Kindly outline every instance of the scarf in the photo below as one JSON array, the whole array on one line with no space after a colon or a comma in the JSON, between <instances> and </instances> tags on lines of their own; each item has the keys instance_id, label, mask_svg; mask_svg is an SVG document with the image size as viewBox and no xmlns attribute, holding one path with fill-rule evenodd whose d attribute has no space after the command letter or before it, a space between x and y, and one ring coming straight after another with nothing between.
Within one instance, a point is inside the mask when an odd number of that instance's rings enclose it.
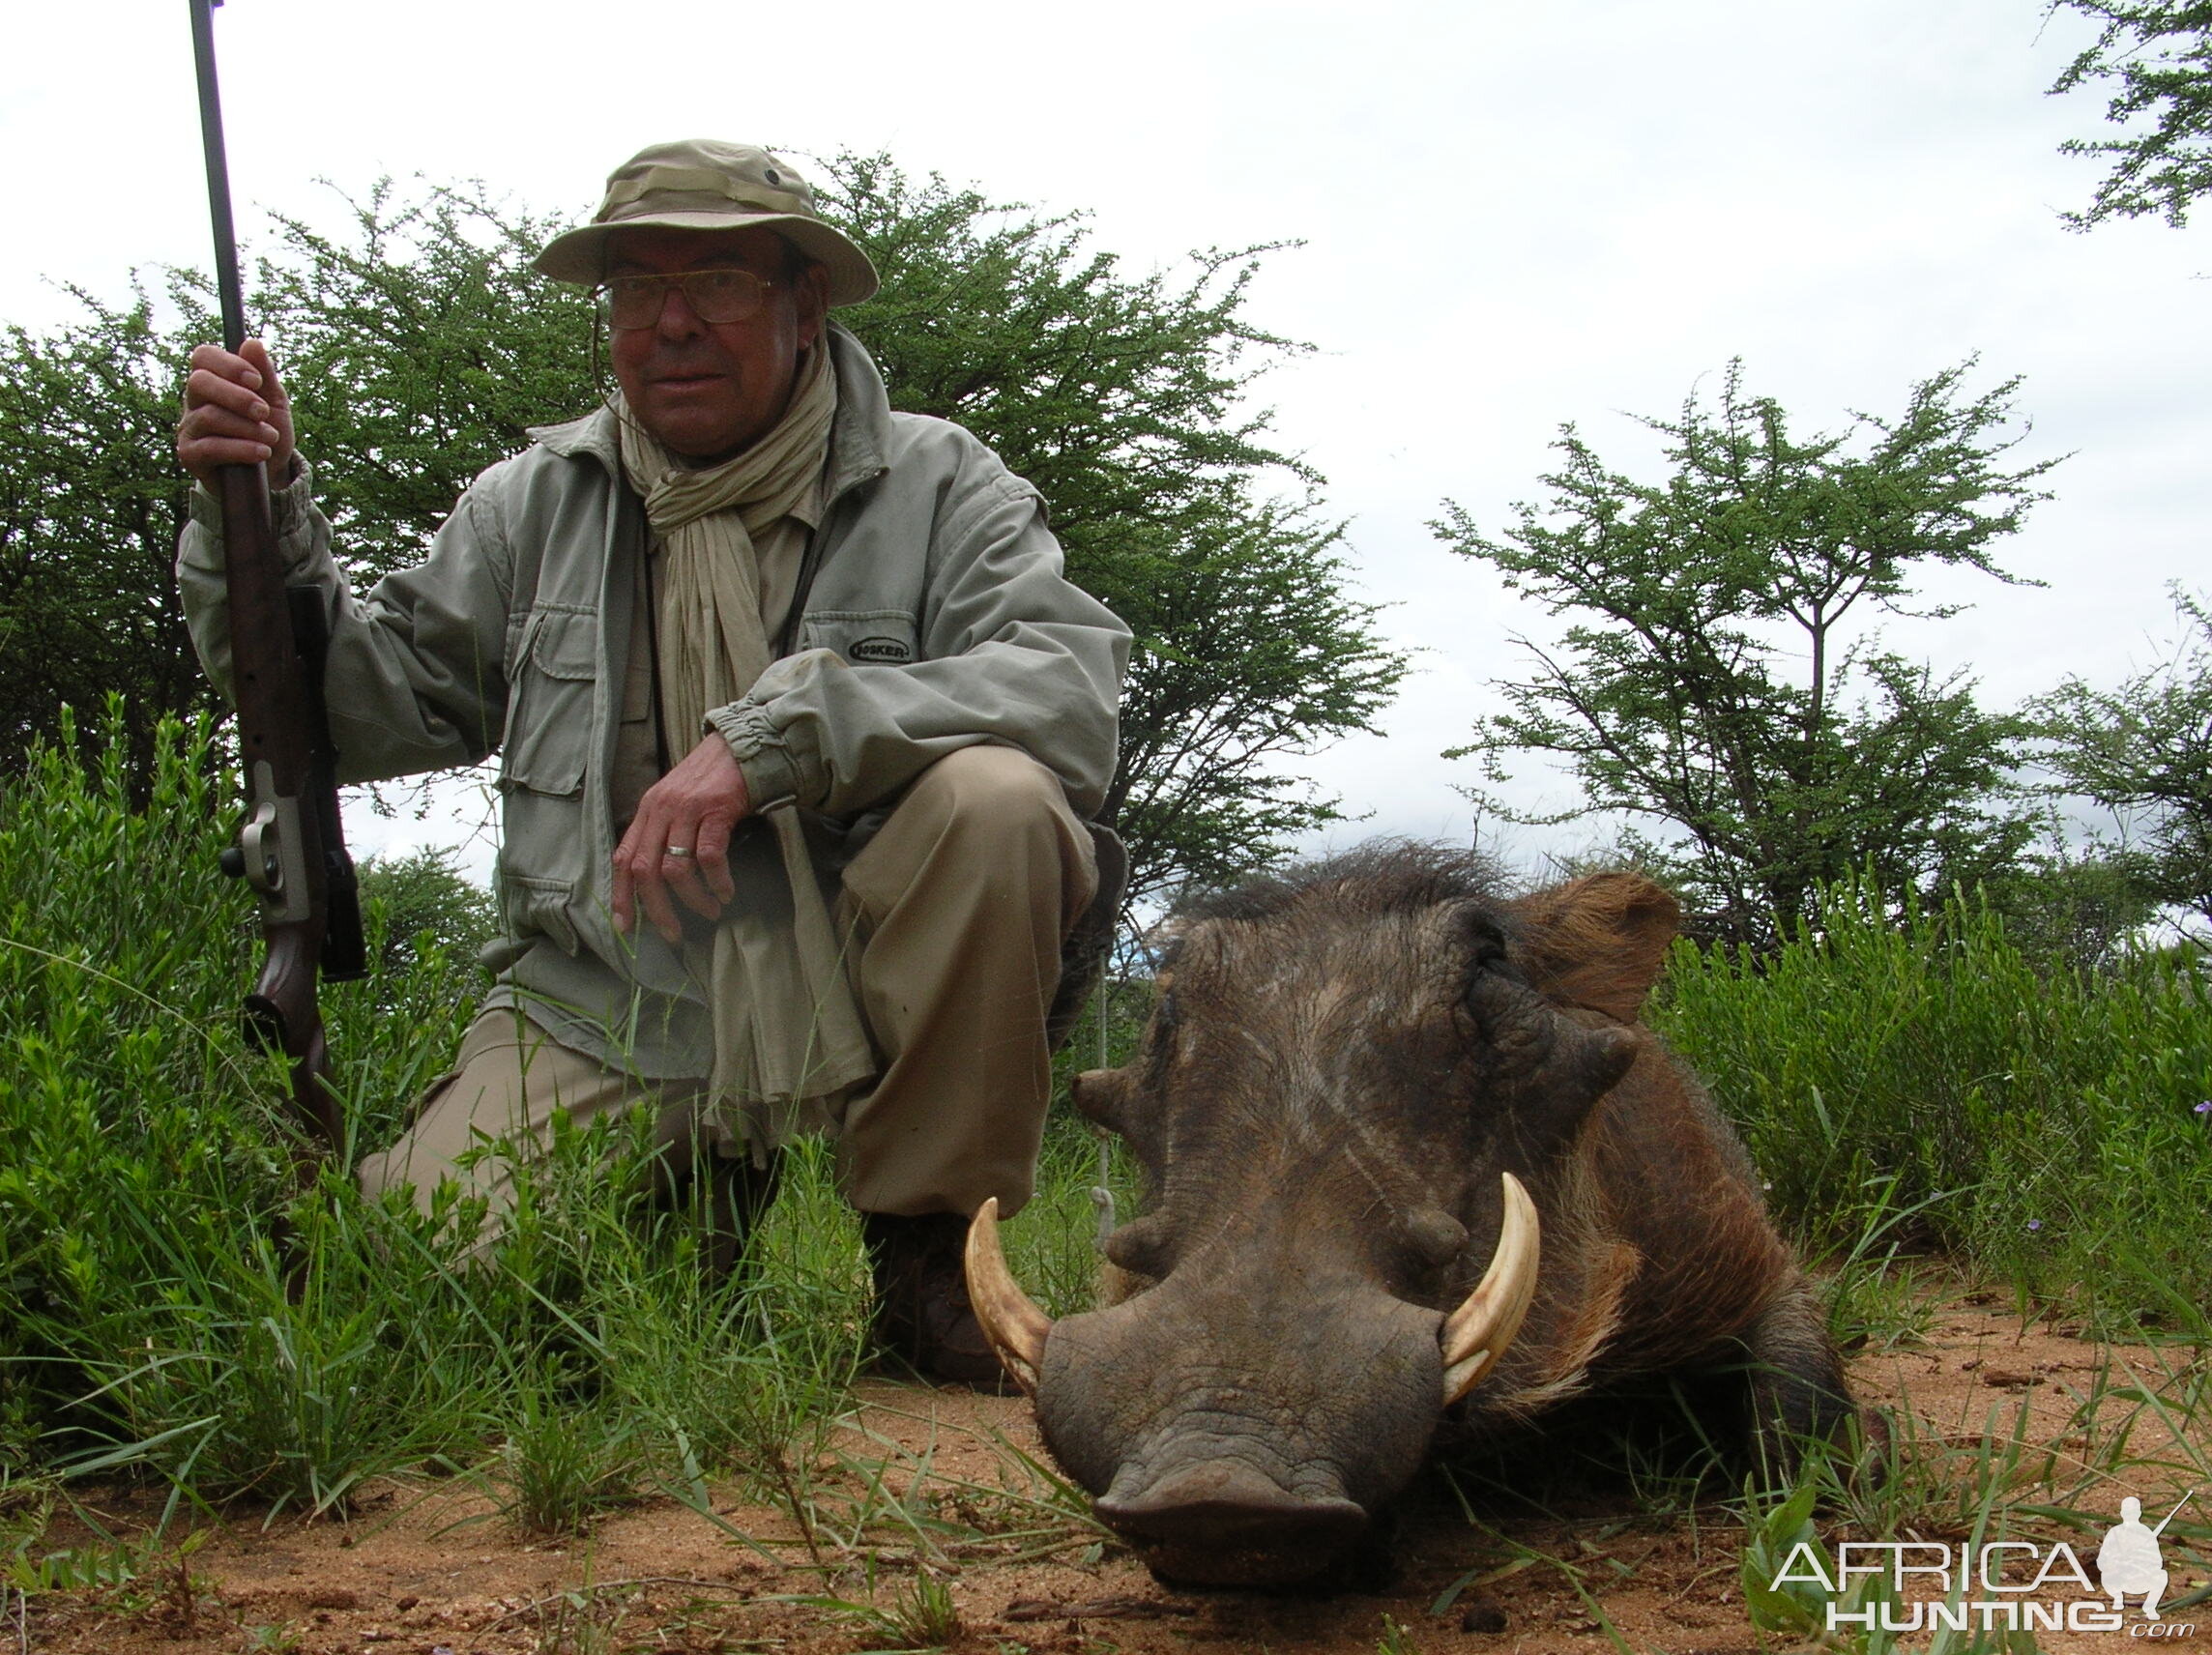
<instances>
[{"instance_id":1,"label":"scarf","mask_svg":"<svg viewBox=\"0 0 2212 1655\"><path fill-rule=\"evenodd\" d=\"M689 469L632 419L618 391L615 397L625 475L643 499L648 522L660 543L665 573L658 614L662 717L680 741L696 742L708 711L741 700L772 660L760 614L760 569L754 539L809 501L823 471L837 393L825 340L807 353L784 417L774 428L735 458L709 469ZM714 928L703 971L714 1034L710 1100L742 1124L757 1157L806 1126L824 1125L839 1094L874 1074L875 1065L795 804L786 800L760 813L773 834L782 862L781 887L751 903L744 887Z\"/></svg>"}]
</instances>

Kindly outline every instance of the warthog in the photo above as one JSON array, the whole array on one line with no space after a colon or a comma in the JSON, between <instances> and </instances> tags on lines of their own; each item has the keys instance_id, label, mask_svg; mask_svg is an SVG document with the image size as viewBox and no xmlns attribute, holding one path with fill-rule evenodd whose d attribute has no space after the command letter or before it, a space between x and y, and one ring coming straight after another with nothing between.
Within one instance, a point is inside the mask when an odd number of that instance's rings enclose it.
<instances>
[{"instance_id":1,"label":"warthog","mask_svg":"<svg viewBox=\"0 0 2212 1655\"><path fill-rule=\"evenodd\" d=\"M1444 1422L1473 1439L1523 1428L1561 1403L1657 1376L1733 1367L1750 1400L1745 1446L1786 1462L1797 1443L1832 1433L1852 1408L1817 1298L1766 1216L1748 1156L1699 1086L1638 1017L1679 918L1672 897L1643 878L1604 874L1509 901L1472 859L1417 846L1384 846L1208 900L1187 915L1160 973L1150 1031L1134 1063L1080 1077L1078 1109L1125 1137L1146 1174L1149 1208L1107 1243L1120 1278L1105 1308L1052 1322L1014 1285L1000 1254L994 1203L972 1225L967 1264L972 1295L1010 1376L1033 1397L1045 1442L1109 1523L1170 1579L1230 1584L1286 1584L1338 1559L1414 1475Z\"/></svg>"}]
</instances>

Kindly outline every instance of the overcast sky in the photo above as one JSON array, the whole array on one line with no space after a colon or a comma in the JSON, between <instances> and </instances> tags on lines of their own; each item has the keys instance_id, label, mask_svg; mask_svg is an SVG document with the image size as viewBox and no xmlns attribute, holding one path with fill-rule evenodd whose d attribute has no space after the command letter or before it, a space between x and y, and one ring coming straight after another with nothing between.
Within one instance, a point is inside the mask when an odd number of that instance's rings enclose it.
<instances>
[{"instance_id":1,"label":"overcast sky","mask_svg":"<svg viewBox=\"0 0 2212 1655\"><path fill-rule=\"evenodd\" d=\"M1975 673L1988 702L2007 706L2072 674L2111 683L2173 635L2166 583L2212 584L2212 241L2148 221L2069 233L2057 215L2087 200L2097 163L2055 154L2062 138L2099 131L2103 98L2042 94L2090 30L2070 14L2046 21L2036 0L1686 0L1636 3L1175 4L758 7L452 0L428 8L234 0L217 14L234 190L249 237L264 207L328 218L324 179L360 190L380 174L487 179L519 206L587 215L611 165L651 140L708 134L812 151L873 150L1011 200L1090 212L1096 243L1146 269L1201 247L1294 239L1253 291L1253 319L1320 347L1266 383L1282 439L1325 475L1362 587L1421 663L1379 738L1349 741L1310 763L1321 784L1374 814L1339 841L1379 830L1465 838L1470 766L1438 758L1493 700L1484 682L1517 669L1512 636L1546 623L1437 543L1424 526L1451 497L1495 530L1535 484L1565 419L1626 470L1647 463L1652 443L1624 413L1667 414L1741 355L1752 392L1778 396L1804 433L1900 408L1912 382L1977 353L1981 387L2020 374L2025 458L2071 453L2049 480L2056 495L1998 559L2044 589L1957 578L1927 589L1976 607L1952 623L1892 624L1892 645ZM184 0L15 8L0 74L0 147L15 253L0 266L0 318L44 328L71 313L57 281L117 295L133 266L209 257ZM364 846L451 838L450 826L358 823ZM1568 790L1531 776L1518 798L1564 803ZM1560 840L1524 833L1523 856Z\"/></svg>"}]
</instances>

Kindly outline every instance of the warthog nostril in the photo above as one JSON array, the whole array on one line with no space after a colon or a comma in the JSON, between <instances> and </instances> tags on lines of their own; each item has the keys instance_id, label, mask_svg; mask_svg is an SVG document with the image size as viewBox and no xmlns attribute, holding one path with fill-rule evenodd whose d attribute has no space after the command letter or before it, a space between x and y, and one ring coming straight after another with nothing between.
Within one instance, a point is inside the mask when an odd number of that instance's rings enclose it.
<instances>
[{"instance_id":1,"label":"warthog nostril","mask_svg":"<svg viewBox=\"0 0 2212 1655\"><path fill-rule=\"evenodd\" d=\"M1137 1489L1123 1488L1124 1477L1094 1502L1097 1516L1116 1530L1138 1540L1226 1549L1311 1552L1335 1550L1358 1537L1368 1525L1368 1515L1358 1504L1340 1495L1295 1494L1238 1461L1216 1461L1186 1467Z\"/></svg>"}]
</instances>

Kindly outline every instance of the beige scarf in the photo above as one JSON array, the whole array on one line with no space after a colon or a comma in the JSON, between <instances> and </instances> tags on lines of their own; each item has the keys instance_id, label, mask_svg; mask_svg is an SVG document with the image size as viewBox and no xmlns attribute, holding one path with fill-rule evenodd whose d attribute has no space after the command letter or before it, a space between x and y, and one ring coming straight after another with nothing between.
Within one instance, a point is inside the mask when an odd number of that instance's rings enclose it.
<instances>
[{"instance_id":1,"label":"beige scarf","mask_svg":"<svg viewBox=\"0 0 2212 1655\"><path fill-rule=\"evenodd\" d=\"M808 502L822 476L836 393L825 340L808 353L783 420L735 459L709 469L688 469L635 421L616 393L624 473L643 498L649 524L662 545L665 576L658 619L663 718L679 756L706 731L705 713L742 698L772 659L760 614L760 568L753 539ZM715 929L706 974L715 1049L711 1096L742 1124L757 1155L797 1132L830 1124L842 1092L874 1075L874 1058L840 960L838 942L809 857L797 808L788 802L762 812L776 836L789 894L788 913L764 913L741 895Z\"/></svg>"}]
</instances>

